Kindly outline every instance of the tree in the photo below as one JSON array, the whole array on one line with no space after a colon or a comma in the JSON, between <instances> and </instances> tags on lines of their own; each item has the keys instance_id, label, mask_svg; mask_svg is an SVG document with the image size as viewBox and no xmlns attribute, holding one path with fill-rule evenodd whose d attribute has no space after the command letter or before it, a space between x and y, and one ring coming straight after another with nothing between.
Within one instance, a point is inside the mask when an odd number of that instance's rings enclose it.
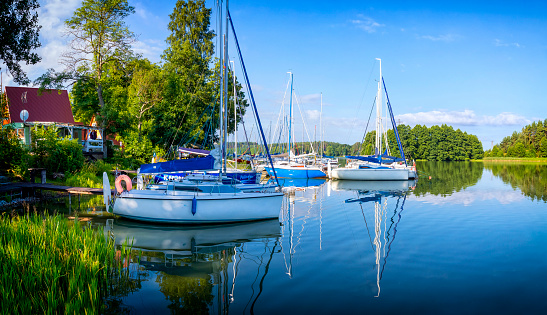
<instances>
[{"instance_id":1,"label":"tree","mask_svg":"<svg viewBox=\"0 0 547 315\"><path fill-rule=\"evenodd\" d=\"M38 0L2 0L0 7L0 59L5 63L15 82L24 85L28 84L29 80L18 62L26 62L26 64L35 64L41 60L37 53L31 51L41 46L38 36L41 26L38 25L38 15L36 11L39 7Z\"/></svg>"},{"instance_id":2,"label":"tree","mask_svg":"<svg viewBox=\"0 0 547 315\"><path fill-rule=\"evenodd\" d=\"M171 16L168 27L170 34L167 40L168 46L161 58L164 60L164 91L163 100L149 112L154 119L153 129L150 134L150 139L156 144L163 144L165 148L175 144L194 144L198 146L211 147L214 141L219 138L213 133L219 128L219 111L220 71L221 67L218 61L213 61L214 48L213 41L215 34L210 28L211 9L206 8L203 0L191 1L186 1L178 0ZM237 109L238 123L243 117L248 105L244 98L243 87L236 81ZM228 99L228 112L234 113L234 98L233 73L228 69L227 74L228 88L226 92ZM235 122L231 113L228 117L228 132L234 130Z\"/></svg>"},{"instance_id":3,"label":"tree","mask_svg":"<svg viewBox=\"0 0 547 315\"><path fill-rule=\"evenodd\" d=\"M130 110L132 115L137 121L137 126L138 134L141 134L142 125L152 108L160 103L163 99L162 73L159 67L146 60L138 64L133 74L132 81L128 92Z\"/></svg>"},{"instance_id":4,"label":"tree","mask_svg":"<svg viewBox=\"0 0 547 315\"><path fill-rule=\"evenodd\" d=\"M62 61L66 68L62 73L56 73L52 68L36 81L43 88L61 88L66 81L74 82L84 82L92 85L96 90L100 110L104 115L105 107L103 92L103 85L106 78L106 68L113 63L123 63L130 59L132 53L130 49L135 37L125 24L124 19L134 12L134 8L128 4L127 0L84 0L81 5L70 19L65 21L67 36L71 38L70 50L63 54ZM105 126L104 117L97 117L103 130ZM106 158L106 142L103 142L103 151Z\"/></svg>"}]
</instances>

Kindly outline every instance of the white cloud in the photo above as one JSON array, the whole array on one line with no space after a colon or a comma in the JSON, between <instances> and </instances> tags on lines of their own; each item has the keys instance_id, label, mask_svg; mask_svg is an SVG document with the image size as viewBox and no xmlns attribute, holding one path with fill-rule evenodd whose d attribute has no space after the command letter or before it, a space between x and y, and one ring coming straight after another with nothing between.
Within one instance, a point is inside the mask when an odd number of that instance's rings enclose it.
<instances>
[{"instance_id":1,"label":"white cloud","mask_svg":"<svg viewBox=\"0 0 547 315\"><path fill-rule=\"evenodd\" d=\"M505 126L510 125L523 125L528 124L531 122L524 117L516 114L506 112L493 116L477 116L473 110L466 110L462 111L435 111L412 113L405 114L396 116L395 119L399 120L403 123L411 126L418 125L425 125L429 126L445 124L450 125L473 126L478 125Z\"/></svg>"},{"instance_id":2,"label":"white cloud","mask_svg":"<svg viewBox=\"0 0 547 315\"><path fill-rule=\"evenodd\" d=\"M498 47L511 47L509 46L520 48L521 46L520 44L515 42L513 43L507 43L499 39L495 39L494 41L494 45Z\"/></svg>"},{"instance_id":3,"label":"white cloud","mask_svg":"<svg viewBox=\"0 0 547 315\"><path fill-rule=\"evenodd\" d=\"M161 55L165 48L165 42L158 40L146 40L142 41L136 41L132 46L134 52L140 54L144 57L155 63L160 61Z\"/></svg>"},{"instance_id":4,"label":"white cloud","mask_svg":"<svg viewBox=\"0 0 547 315\"><path fill-rule=\"evenodd\" d=\"M438 35L436 36L430 35L423 35L418 37L418 38L423 39L425 39L433 41L452 42L459 38L460 36L452 34L446 34L442 35Z\"/></svg>"},{"instance_id":5,"label":"white cloud","mask_svg":"<svg viewBox=\"0 0 547 315\"><path fill-rule=\"evenodd\" d=\"M319 93L317 94L311 94L303 95L298 97L298 101L302 104L310 104L315 103L319 104L321 96Z\"/></svg>"},{"instance_id":6,"label":"white cloud","mask_svg":"<svg viewBox=\"0 0 547 315\"><path fill-rule=\"evenodd\" d=\"M379 28L384 26L386 25L378 23L371 18L363 15L358 15L358 19L350 20L351 23L357 27L369 33L374 33Z\"/></svg>"},{"instance_id":7,"label":"white cloud","mask_svg":"<svg viewBox=\"0 0 547 315\"><path fill-rule=\"evenodd\" d=\"M322 113L318 110L306 110L306 115L308 120L311 121L319 121L321 114Z\"/></svg>"},{"instance_id":8,"label":"white cloud","mask_svg":"<svg viewBox=\"0 0 547 315\"><path fill-rule=\"evenodd\" d=\"M448 204L470 206L477 201L496 200L501 204L509 204L523 200L525 197L518 191L508 191L504 190L494 191L479 191L481 192L464 190L459 192L455 192L449 195L440 195L426 194L425 196L415 197L410 197L426 203L436 205L444 205Z\"/></svg>"}]
</instances>

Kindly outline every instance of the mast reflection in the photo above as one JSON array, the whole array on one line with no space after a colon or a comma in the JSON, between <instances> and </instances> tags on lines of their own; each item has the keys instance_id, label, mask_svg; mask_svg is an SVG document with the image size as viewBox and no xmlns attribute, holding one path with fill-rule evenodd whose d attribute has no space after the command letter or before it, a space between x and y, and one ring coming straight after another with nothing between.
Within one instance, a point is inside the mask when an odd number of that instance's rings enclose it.
<instances>
[{"instance_id":1,"label":"mast reflection","mask_svg":"<svg viewBox=\"0 0 547 315\"><path fill-rule=\"evenodd\" d=\"M375 254L375 261L377 293L375 297L379 297L381 289L380 284L397 231L397 227L402 217L401 213L404 209L407 193L416 186L416 181L352 181L340 180L331 182L332 189L336 191L342 190L355 192L357 197L346 199L344 203L354 203L359 205L363 216L369 237L372 249ZM374 204L374 240L372 238L365 213L364 205ZM389 209L393 209L392 213Z\"/></svg>"}]
</instances>

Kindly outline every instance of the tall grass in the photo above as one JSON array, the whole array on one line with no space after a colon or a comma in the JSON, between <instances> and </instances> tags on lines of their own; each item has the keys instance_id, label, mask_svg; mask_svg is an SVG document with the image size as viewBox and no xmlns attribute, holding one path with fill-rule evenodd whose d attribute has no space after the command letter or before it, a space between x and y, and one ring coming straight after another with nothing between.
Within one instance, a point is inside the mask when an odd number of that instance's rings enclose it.
<instances>
[{"instance_id":1,"label":"tall grass","mask_svg":"<svg viewBox=\"0 0 547 315\"><path fill-rule=\"evenodd\" d=\"M79 171L72 174L68 174L65 184L69 186L80 187L98 188L102 188L103 184L102 179L102 173L107 172L112 187L114 181L114 177L110 172L113 168L113 166L100 160L93 163L84 163L84 165Z\"/></svg>"},{"instance_id":2,"label":"tall grass","mask_svg":"<svg viewBox=\"0 0 547 315\"><path fill-rule=\"evenodd\" d=\"M123 266L123 258L129 254L130 248L123 246L117 254L114 242L104 236L102 228L97 229L83 228L75 221L69 221L59 216L42 216L34 214L25 216L11 218L4 214L0 219L0 314L17 313L31 314L38 313L94 313L103 313L105 308L105 299L113 289L111 283L125 283L122 279L128 276Z\"/></svg>"}]
</instances>

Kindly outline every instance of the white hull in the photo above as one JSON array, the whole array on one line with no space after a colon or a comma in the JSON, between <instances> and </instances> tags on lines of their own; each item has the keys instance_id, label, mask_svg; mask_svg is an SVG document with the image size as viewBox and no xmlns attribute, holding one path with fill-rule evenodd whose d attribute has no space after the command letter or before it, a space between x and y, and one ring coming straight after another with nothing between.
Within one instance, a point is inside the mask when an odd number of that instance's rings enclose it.
<instances>
[{"instance_id":1,"label":"white hull","mask_svg":"<svg viewBox=\"0 0 547 315\"><path fill-rule=\"evenodd\" d=\"M280 213L283 195L282 193L223 193L219 194L203 193L173 192L145 190L133 190L121 194L115 201L113 210L114 214L127 218L141 221L188 224L195 224L218 223L251 221L278 218ZM195 197L195 207L193 204Z\"/></svg>"},{"instance_id":2,"label":"white hull","mask_svg":"<svg viewBox=\"0 0 547 315\"><path fill-rule=\"evenodd\" d=\"M206 225L183 227L178 226L145 224L144 223L124 221L115 221L110 225L106 224L105 235L107 235L107 229L114 232L116 244L121 245L128 240L132 247L147 250L181 251L185 250L190 252L195 246L209 246L241 241L280 236L280 224L278 219L261 221L223 225Z\"/></svg>"},{"instance_id":3,"label":"white hull","mask_svg":"<svg viewBox=\"0 0 547 315\"><path fill-rule=\"evenodd\" d=\"M348 180L368 180L372 181L377 180L409 180L409 171L406 169L402 169L384 168L380 169L368 168L363 169L355 168L338 168L331 170L331 178L337 179Z\"/></svg>"},{"instance_id":4,"label":"white hull","mask_svg":"<svg viewBox=\"0 0 547 315\"><path fill-rule=\"evenodd\" d=\"M345 180L340 180L338 181L332 181L331 184L332 189L336 191L351 191L355 190L364 191L405 191L415 184L415 181L404 180L396 181L379 181Z\"/></svg>"}]
</instances>

